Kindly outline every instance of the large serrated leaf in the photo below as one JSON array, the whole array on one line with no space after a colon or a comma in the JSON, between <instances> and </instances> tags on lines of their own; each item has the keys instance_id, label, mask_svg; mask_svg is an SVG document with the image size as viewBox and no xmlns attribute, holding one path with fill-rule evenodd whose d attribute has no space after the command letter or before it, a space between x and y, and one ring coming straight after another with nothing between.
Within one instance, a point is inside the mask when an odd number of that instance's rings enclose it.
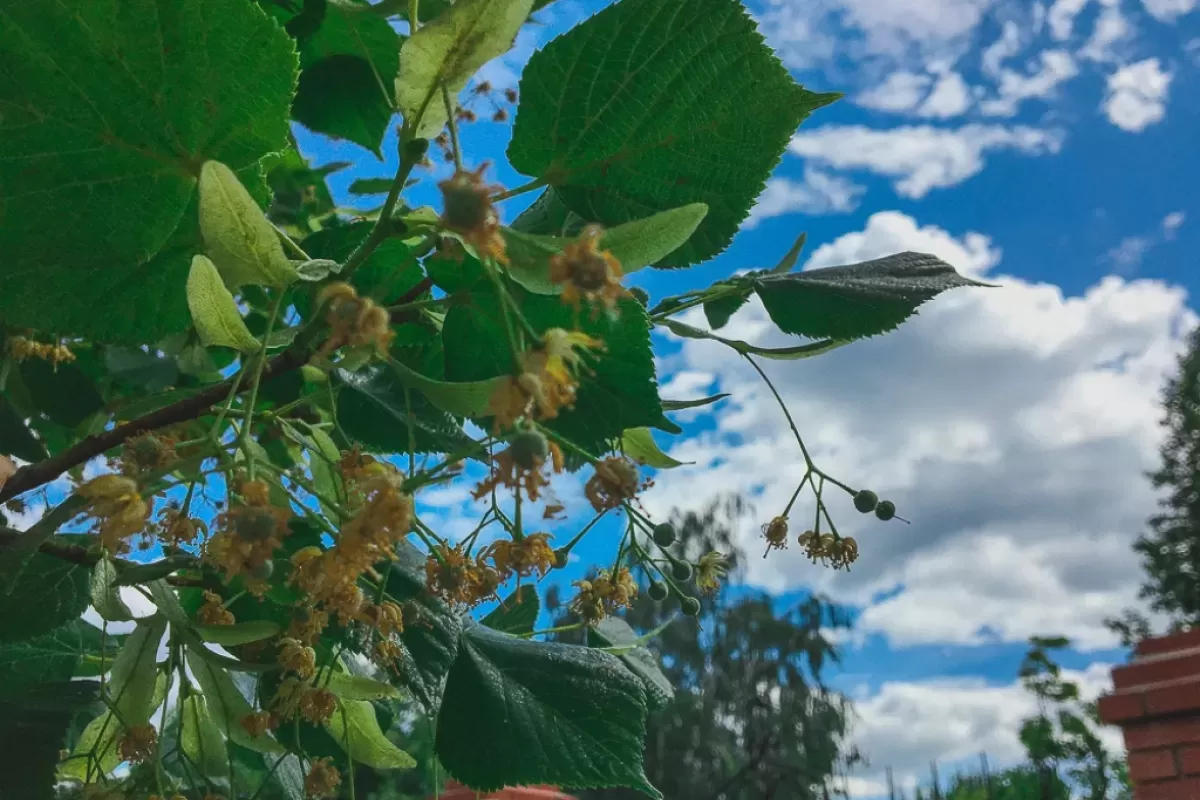
<instances>
[{"instance_id":1,"label":"large serrated leaf","mask_svg":"<svg viewBox=\"0 0 1200 800\"><path fill-rule=\"evenodd\" d=\"M663 708L674 697L674 688L664 674L654 655L646 648L640 645L641 640L625 620L609 616L588 631L589 642L601 647L615 647L628 648L618 656L626 667L642 681L647 691L648 705L652 711Z\"/></svg>"},{"instance_id":2,"label":"large serrated leaf","mask_svg":"<svg viewBox=\"0 0 1200 800\"><path fill-rule=\"evenodd\" d=\"M612 656L592 648L516 638L476 624L464 631L462 644L447 683L441 711L438 716L435 747L439 760L456 779L479 791L494 791L503 787L546 783L565 788L631 787L655 798L662 797L649 783L642 768L647 703L641 681ZM489 743L485 749L476 745L481 741Z\"/></svg>"},{"instance_id":3,"label":"large serrated leaf","mask_svg":"<svg viewBox=\"0 0 1200 800\"><path fill-rule=\"evenodd\" d=\"M66 0L52 4L6 3L0 30L0 108L5 108L0 138L0 248L6 263L0 274L0 312L6 323L112 341L148 342L187 327L187 311L182 286L199 238L195 201L197 176L204 160L217 159L240 172L286 143L289 106L296 77L296 56L289 37L252 2L221 0L171 5L152 0Z\"/></svg>"},{"instance_id":4,"label":"large serrated leaf","mask_svg":"<svg viewBox=\"0 0 1200 800\"><path fill-rule=\"evenodd\" d=\"M103 620L111 621L126 621L132 618L132 614L120 596L116 585L117 571L111 560L101 559L93 568L90 587L92 605Z\"/></svg>"},{"instance_id":5,"label":"large serrated leaf","mask_svg":"<svg viewBox=\"0 0 1200 800\"><path fill-rule=\"evenodd\" d=\"M237 688L229 674L196 652L196 648L188 647L187 662L202 690L210 713L219 730L226 733L233 742L260 753L280 754L285 752L284 748L268 734L251 738L240 721L255 710Z\"/></svg>"},{"instance_id":6,"label":"large serrated leaf","mask_svg":"<svg viewBox=\"0 0 1200 800\"><path fill-rule=\"evenodd\" d=\"M0 642L11 642L34 637L47 632L80 616L88 606L90 593L90 576L88 567L59 559L43 553L35 553L29 560L15 583L7 587L8 594L0 593ZM28 531L23 537L32 535Z\"/></svg>"},{"instance_id":7,"label":"large serrated leaf","mask_svg":"<svg viewBox=\"0 0 1200 800\"><path fill-rule=\"evenodd\" d=\"M933 255L905 252L856 264L777 275L755 276L752 284L772 320L782 331L815 339L828 338L845 341L874 336L894 329L918 311L918 307L944 291L958 287L987 285L959 275L951 266Z\"/></svg>"},{"instance_id":8,"label":"large serrated leaf","mask_svg":"<svg viewBox=\"0 0 1200 800\"><path fill-rule=\"evenodd\" d=\"M153 703L157 674L157 660L158 648L165 632L167 623L166 618L157 615L138 621L134 631L128 638L114 662L107 690L113 700L113 706L127 726L146 725L154 708Z\"/></svg>"},{"instance_id":9,"label":"large serrated leaf","mask_svg":"<svg viewBox=\"0 0 1200 800\"><path fill-rule=\"evenodd\" d=\"M513 635L527 635L533 633L535 624L540 611L540 602L535 586L525 585L511 593L481 620L482 624L494 630Z\"/></svg>"},{"instance_id":10,"label":"large serrated leaf","mask_svg":"<svg viewBox=\"0 0 1200 800\"><path fill-rule=\"evenodd\" d=\"M710 211L688 243L655 264L664 267L682 267L712 258L728 245L762 190L798 125L815 109L834 101L838 95L812 93L797 85L765 43L743 4L737 0L619 0L533 54L521 77L519 106L508 154L514 169L549 182L558 202L585 220L610 226L690 203L705 202ZM546 214L547 222L556 222L561 214Z\"/></svg>"},{"instance_id":11,"label":"large serrated leaf","mask_svg":"<svg viewBox=\"0 0 1200 800\"><path fill-rule=\"evenodd\" d=\"M209 711L205 700L201 695L191 694L183 702L180 710L181 742L183 751L195 766L204 774L210 776L218 776L227 775L229 763L226 748L225 739Z\"/></svg>"}]
</instances>

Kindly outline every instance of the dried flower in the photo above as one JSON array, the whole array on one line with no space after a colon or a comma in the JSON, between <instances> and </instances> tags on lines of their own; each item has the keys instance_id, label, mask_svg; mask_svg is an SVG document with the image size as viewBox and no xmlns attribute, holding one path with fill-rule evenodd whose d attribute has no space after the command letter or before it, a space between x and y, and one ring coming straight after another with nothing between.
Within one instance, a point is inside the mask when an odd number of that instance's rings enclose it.
<instances>
[{"instance_id":1,"label":"dried flower","mask_svg":"<svg viewBox=\"0 0 1200 800\"><path fill-rule=\"evenodd\" d=\"M331 329L330 336L320 350L321 355L328 355L341 347L372 348L380 357L385 356L395 334L391 327L390 313L385 309L379 306L370 297L359 297L355 288L348 283L338 282L327 286L318 294L318 303L328 303L326 320Z\"/></svg>"},{"instance_id":2,"label":"dried flower","mask_svg":"<svg viewBox=\"0 0 1200 800\"><path fill-rule=\"evenodd\" d=\"M554 473L561 473L563 468L563 457L560 449L555 443L548 443L542 435L534 431L523 431L515 438L509 448L492 457L494 465L488 477L478 483L472 494L475 499L480 499L500 486L519 492L523 490L528 499L536 502L542 495L542 490L550 484L542 468L549 459Z\"/></svg>"},{"instance_id":3,"label":"dried flower","mask_svg":"<svg viewBox=\"0 0 1200 800\"><path fill-rule=\"evenodd\" d=\"M67 363L75 361L75 355L65 344L59 343L54 344L37 342L21 336L14 336L7 339L7 349L15 361L21 362L31 357L48 361L56 368L61 363Z\"/></svg>"},{"instance_id":4,"label":"dried flower","mask_svg":"<svg viewBox=\"0 0 1200 800\"><path fill-rule=\"evenodd\" d=\"M776 516L770 522L763 525L761 529L764 537L768 544L767 549L764 553L764 559L771 549L785 549L787 546L788 524L788 518L785 516Z\"/></svg>"},{"instance_id":5,"label":"dried flower","mask_svg":"<svg viewBox=\"0 0 1200 800\"><path fill-rule=\"evenodd\" d=\"M121 759L135 764L144 762L154 757L157 750L157 733L154 726L147 724L133 726L127 729L124 736L118 741L118 753Z\"/></svg>"},{"instance_id":6,"label":"dried flower","mask_svg":"<svg viewBox=\"0 0 1200 800\"><path fill-rule=\"evenodd\" d=\"M145 471L152 471L164 469L179 459L174 449L175 441L168 436L157 436L153 433L148 432L126 440L122 448L121 471L131 477L135 477Z\"/></svg>"},{"instance_id":7,"label":"dried flower","mask_svg":"<svg viewBox=\"0 0 1200 800\"><path fill-rule=\"evenodd\" d=\"M581 232L577 240L565 246L562 252L550 258L550 280L563 286L562 300L578 308L581 300L604 306L610 313L614 311L618 301L629 294L620 282L623 275L621 264L611 252L598 250L598 243L604 232L600 225L588 225Z\"/></svg>"},{"instance_id":8,"label":"dried flower","mask_svg":"<svg viewBox=\"0 0 1200 800\"><path fill-rule=\"evenodd\" d=\"M331 718L336 709L337 703L335 695L327 689L321 688L310 688L300 697L299 704L300 713L306 720L315 725L323 724Z\"/></svg>"},{"instance_id":9,"label":"dried flower","mask_svg":"<svg viewBox=\"0 0 1200 800\"><path fill-rule=\"evenodd\" d=\"M334 796L341 780L338 770L331 765L329 758L320 758L312 761L304 782L306 796L312 798L324 798Z\"/></svg>"},{"instance_id":10,"label":"dried flower","mask_svg":"<svg viewBox=\"0 0 1200 800\"><path fill-rule=\"evenodd\" d=\"M251 713L238 720L241 726L249 736L256 738L260 737L264 735L278 724L276 719L267 711L260 711Z\"/></svg>"},{"instance_id":11,"label":"dried flower","mask_svg":"<svg viewBox=\"0 0 1200 800\"><path fill-rule=\"evenodd\" d=\"M301 679L307 679L313 675L316 667L315 660L315 651L296 640L288 638L282 638L279 643L278 663L286 670L293 672Z\"/></svg>"},{"instance_id":12,"label":"dried flower","mask_svg":"<svg viewBox=\"0 0 1200 800\"><path fill-rule=\"evenodd\" d=\"M595 464L595 472L585 485L584 494L597 512L620 507L625 501L633 499L644 486L639 483L639 476L636 464L629 459L622 456L611 456L603 459Z\"/></svg>"},{"instance_id":13,"label":"dried flower","mask_svg":"<svg viewBox=\"0 0 1200 800\"><path fill-rule=\"evenodd\" d=\"M429 591L449 603L460 605L473 606L493 597L504 579L501 573L486 563L482 555L471 560L460 544L453 547L438 544L426 560L426 585Z\"/></svg>"},{"instance_id":14,"label":"dried flower","mask_svg":"<svg viewBox=\"0 0 1200 800\"><path fill-rule=\"evenodd\" d=\"M460 235L464 241L473 246L481 258L491 257L502 263L507 263L505 241L500 232L500 216L490 196L504 187L484 184L482 176L488 165L484 163L475 172L459 170L450 178L438 184L443 196L442 226ZM474 113L464 109L464 117L474 122Z\"/></svg>"},{"instance_id":15,"label":"dried flower","mask_svg":"<svg viewBox=\"0 0 1200 800\"><path fill-rule=\"evenodd\" d=\"M555 552L549 545L550 533L536 533L525 536L521 541L502 539L491 544L485 552L485 556L491 559L497 571L506 578L514 573L520 578L531 577L535 572L543 577L554 567L556 559Z\"/></svg>"}]
</instances>

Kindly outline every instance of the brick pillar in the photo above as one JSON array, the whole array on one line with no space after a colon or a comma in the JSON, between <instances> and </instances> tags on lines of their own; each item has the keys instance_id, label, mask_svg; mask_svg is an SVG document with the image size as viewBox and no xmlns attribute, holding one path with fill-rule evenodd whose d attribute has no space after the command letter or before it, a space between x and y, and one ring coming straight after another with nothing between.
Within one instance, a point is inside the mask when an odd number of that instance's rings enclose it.
<instances>
[{"instance_id":1,"label":"brick pillar","mask_svg":"<svg viewBox=\"0 0 1200 800\"><path fill-rule=\"evenodd\" d=\"M1127 751L1129 776L1134 784L1134 800L1200 800L1200 628L1185 633L1146 640L1138 645L1131 663L1112 670L1114 691L1099 700L1099 712L1103 722L1122 727Z\"/></svg>"},{"instance_id":2,"label":"brick pillar","mask_svg":"<svg viewBox=\"0 0 1200 800\"><path fill-rule=\"evenodd\" d=\"M554 787L544 786L513 788L506 788L497 792L484 795L451 780L446 783L444 791L435 797L439 800L502 800L577 800L572 796L562 793ZM430 796L429 800L434 800L434 796Z\"/></svg>"}]
</instances>

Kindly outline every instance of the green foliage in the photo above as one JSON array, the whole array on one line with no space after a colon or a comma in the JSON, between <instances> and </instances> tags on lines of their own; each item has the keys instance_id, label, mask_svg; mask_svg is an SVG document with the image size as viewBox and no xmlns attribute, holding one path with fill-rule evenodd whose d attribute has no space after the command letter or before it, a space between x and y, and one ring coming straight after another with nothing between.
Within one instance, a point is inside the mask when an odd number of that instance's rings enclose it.
<instances>
[{"instance_id":1,"label":"green foliage","mask_svg":"<svg viewBox=\"0 0 1200 800\"><path fill-rule=\"evenodd\" d=\"M976 284L933 257L908 253L864 264L794 273L804 236L776 264L650 303L625 277L643 268L697 265L727 248L801 121L836 98L795 84L738 0L620 0L543 47L524 70L509 159L533 180L515 188L490 186L459 135L476 99L518 101L510 88L471 83L485 63L505 53L545 0L384 0L212 0L203 4L64 0L54 5L8 4L0 30L0 451L0 504L34 524L0 532L0 794L48 798L55 779L137 795L203 794L300 800L316 758L329 758L360 797L388 771L410 796L435 792L445 773L480 790L530 782L684 797L758 798L779 781L812 798L841 762L844 705L819 685L829 610L815 599L780 619L759 599L728 605L718 599L730 543L708 516L682 518L680 542L642 514L637 497L655 471L679 466L659 433L681 433L665 412L706 406L725 397L661 399L652 331L712 341L751 361L808 359L895 328L943 290ZM309 165L289 133L291 124L356 143L377 156L398 113L400 163L393 177L357 179L350 193L381 198L379 207L353 216L338 207L325 179L350 164ZM538 588L604 516L626 518L605 571L580 585L554 641L534 629L544 599ZM700 329L676 316L698 306L717 330L755 293L778 331L812 340L773 349ZM1047 757L1092 758L1088 716L1065 711L1029 727L1028 741ZM480 501L478 525L464 537L446 535L425 500L442 487ZM409 205L432 146L456 166L437 209ZM584 499L562 506L546 493L552 472L586 470ZM821 491L848 487L807 458L803 479L830 524ZM773 664L772 701L758 711L751 662ZM499 203L540 189L540 197L507 228ZM534 518L579 527L554 551ZM133 627L120 636L80 620L89 603L104 621ZM123 586L153 602L155 611L134 621ZM466 461L491 470L480 485L464 487ZM701 647L697 623L714 626L712 650ZM847 567L856 553L843 541L835 566ZM163 556L150 564L132 552L157 547ZM60 535L69 522L90 526L86 535ZM727 720L738 719L744 743L731 740ZM1039 690L1064 702L1072 699L1046 682ZM890 520L897 508L883 500L874 513ZM1035 658L1030 675L1058 674Z\"/></svg>"},{"instance_id":2,"label":"green foliage","mask_svg":"<svg viewBox=\"0 0 1200 800\"><path fill-rule=\"evenodd\" d=\"M546 783L566 788L625 785L641 789L654 798L661 796L647 781L638 758L643 748L646 702L641 682L612 656L589 648L521 639L475 625L465 630L459 653L449 674L437 728L437 751L441 761L452 774L481 791L495 791L508 784L520 785ZM479 740L488 743L486 748L477 747Z\"/></svg>"},{"instance_id":3,"label":"green foliage","mask_svg":"<svg viewBox=\"0 0 1200 800\"><path fill-rule=\"evenodd\" d=\"M546 181L558 202L585 221L614 225L696 202L705 203L710 211L688 243L656 264L665 267L683 267L709 259L724 250L757 197L797 126L813 111L837 99L838 95L813 93L796 84L764 42L742 4L734 0L698 0L681 7L670 0L620 0L546 46L532 57L520 81L520 103L508 155L515 169ZM554 233L552 226L540 225L530 233Z\"/></svg>"}]
</instances>

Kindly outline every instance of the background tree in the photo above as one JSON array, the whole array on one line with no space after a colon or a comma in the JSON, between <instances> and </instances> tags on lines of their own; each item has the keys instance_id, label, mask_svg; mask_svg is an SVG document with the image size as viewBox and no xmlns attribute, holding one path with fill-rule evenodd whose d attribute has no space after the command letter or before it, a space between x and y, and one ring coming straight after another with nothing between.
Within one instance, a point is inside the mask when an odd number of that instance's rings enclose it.
<instances>
[{"instance_id":1,"label":"background tree","mask_svg":"<svg viewBox=\"0 0 1200 800\"><path fill-rule=\"evenodd\" d=\"M845 744L852 713L850 701L822 685L822 668L839 657L835 646L826 636L830 630L850 627L845 614L819 597L809 597L781 615L768 595L751 594L733 584L701 599L701 612L694 618L676 619L649 643L676 695L650 719L647 736L646 773L667 798L695 800L802 800L829 796L838 773L862 758ZM711 551L726 554L735 585L746 555L732 541L732 523L745 509L738 499L718 500L702 513L676 513L671 521L679 536L672 552L693 563ZM639 633L654 630L678 614L678 605L671 600L656 604L643 591L624 619ZM547 606L555 613L555 625L573 622L554 587L547 594ZM584 800L612 800L635 797L624 789L585 791ZM561 635L563 640L580 641L580 631Z\"/></svg>"},{"instance_id":2,"label":"background tree","mask_svg":"<svg viewBox=\"0 0 1200 800\"><path fill-rule=\"evenodd\" d=\"M1167 437L1160 449L1161 466L1148 476L1155 489L1166 492L1159 502L1160 511L1148 520L1148 531L1137 539L1133 548L1141 557L1146 577L1138 597L1149 601L1150 608L1168 616L1171 632L1188 629L1200 623L1200 328L1189 336L1187 350L1180 356L1177 373L1164 386L1162 399ZM1129 645L1150 634L1149 622L1138 611L1128 610L1121 617L1106 622Z\"/></svg>"}]
</instances>

